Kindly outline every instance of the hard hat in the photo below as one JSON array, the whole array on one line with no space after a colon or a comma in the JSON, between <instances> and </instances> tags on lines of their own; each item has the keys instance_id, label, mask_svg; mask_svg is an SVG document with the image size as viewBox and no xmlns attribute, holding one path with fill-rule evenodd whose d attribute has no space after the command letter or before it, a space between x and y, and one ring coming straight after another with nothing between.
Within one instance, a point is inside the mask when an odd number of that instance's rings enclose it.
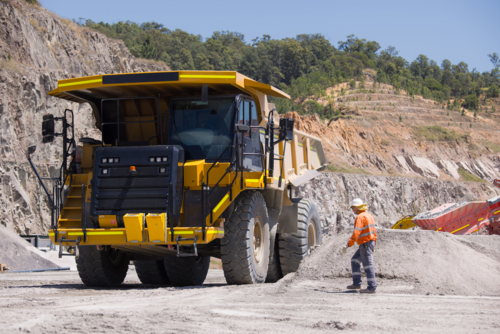
<instances>
[{"instance_id":1,"label":"hard hat","mask_svg":"<svg viewBox=\"0 0 500 334\"><path fill-rule=\"evenodd\" d=\"M353 200L352 199L350 207L358 207L365 204L364 201L359 198L357 198Z\"/></svg>"}]
</instances>

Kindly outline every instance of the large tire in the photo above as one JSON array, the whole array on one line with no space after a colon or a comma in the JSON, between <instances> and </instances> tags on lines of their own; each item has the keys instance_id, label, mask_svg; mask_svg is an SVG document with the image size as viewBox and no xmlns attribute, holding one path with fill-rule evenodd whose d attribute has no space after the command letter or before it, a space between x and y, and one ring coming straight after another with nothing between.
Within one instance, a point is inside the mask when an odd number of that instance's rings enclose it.
<instances>
[{"instance_id":1,"label":"large tire","mask_svg":"<svg viewBox=\"0 0 500 334\"><path fill-rule=\"evenodd\" d=\"M128 270L129 260L129 255L119 250L108 247L101 251L97 250L95 246L79 246L79 256L76 260L77 268L80 277L83 283L88 286L111 287L116 287L123 283Z\"/></svg>"},{"instance_id":2,"label":"large tire","mask_svg":"<svg viewBox=\"0 0 500 334\"><path fill-rule=\"evenodd\" d=\"M208 273L210 262L210 256L185 257L167 256L164 259L165 269L169 280L172 286L178 287L187 286L195 286L202 285Z\"/></svg>"},{"instance_id":3,"label":"large tire","mask_svg":"<svg viewBox=\"0 0 500 334\"><path fill-rule=\"evenodd\" d=\"M276 224L273 228L270 233L270 240L273 245L273 251L269 258L268 270L266 279L266 283L274 283L283 277L283 276L279 259L279 236L277 233L277 229L278 225Z\"/></svg>"},{"instance_id":4,"label":"large tire","mask_svg":"<svg viewBox=\"0 0 500 334\"><path fill-rule=\"evenodd\" d=\"M170 285L170 281L166 272L165 265L163 260L134 260L134 264L136 269L136 272L140 280L143 284L166 285Z\"/></svg>"},{"instance_id":5,"label":"large tire","mask_svg":"<svg viewBox=\"0 0 500 334\"><path fill-rule=\"evenodd\" d=\"M298 204L298 232L290 234L285 233L279 234L279 251L281 268L283 275L297 271L301 262L309 254L310 249L322 243L322 233L318 210L314 202L303 198Z\"/></svg>"},{"instance_id":6,"label":"large tire","mask_svg":"<svg viewBox=\"0 0 500 334\"><path fill-rule=\"evenodd\" d=\"M264 283L267 275L269 259L270 241L267 207L264 199L261 193L254 191L249 191L240 195L235 208L224 227L225 231L224 237L221 241L221 256L225 278L228 284L249 284Z\"/></svg>"}]
</instances>

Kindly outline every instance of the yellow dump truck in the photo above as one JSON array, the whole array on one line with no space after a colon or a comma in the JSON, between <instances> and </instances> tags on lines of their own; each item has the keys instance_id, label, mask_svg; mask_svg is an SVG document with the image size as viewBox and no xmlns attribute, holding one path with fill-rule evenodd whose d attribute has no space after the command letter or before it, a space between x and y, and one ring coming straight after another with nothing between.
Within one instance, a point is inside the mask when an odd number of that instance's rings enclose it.
<instances>
[{"instance_id":1,"label":"yellow dump truck","mask_svg":"<svg viewBox=\"0 0 500 334\"><path fill-rule=\"evenodd\" d=\"M293 197L292 189L317 176L326 165L324 150L320 139L294 129L294 119L279 118L266 96L289 98L287 94L269 85L260 83L234 71L170 71L141 73L102 75L62 80L49 95L74 102L90 104L102 138L74 138L73 112L67 109L61 117L43 116L42 135L44 143L53 142L55 137L62 137L63 157L59 178L44 178L39 175L31 158L36 146L28 148L28 159L48 196L52 211L51 240L62 247L75 246L78 272L84 284L92 286L115 286L123 283L130 261L134 263L139 279L146 284L182 286L202 284L208 272L210 257L222 258L223 270L228 284L251 284L277 281L285 274L295 271L312 247L321 243L322 230L317 208L312 201ZM43 182L53 182L52 190Z\"/></svg>"}]
</instances>

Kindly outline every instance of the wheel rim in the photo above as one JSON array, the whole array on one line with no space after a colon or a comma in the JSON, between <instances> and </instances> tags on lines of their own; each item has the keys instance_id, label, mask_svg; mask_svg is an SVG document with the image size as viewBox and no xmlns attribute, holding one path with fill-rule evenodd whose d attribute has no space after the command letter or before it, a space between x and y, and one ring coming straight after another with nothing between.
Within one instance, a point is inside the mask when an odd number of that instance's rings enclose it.
<instances>
[{"instance_id":1,"label":"wheel rim","mask_svg":"<svg viewBox=\"0 0 500 334\"><path fill-rule=\"evenodd\" d=\"M108 255L110 260L113 265L117 265L120 263L122 255L121 251L117 250L113 248L110 248L109 252L108 250Z\"/></svg>"},{"instance_id":2,"label":"wheel rim","mask_svg":"<svg viewBox=\"0 0 500 334\"><path fill-rule=\"evenodd\" d=\"M253 255L256 262L259 263L262 261L264 251L263 246L263 230L262 223L260 217L256 216L258 217L255 217L255 221L253 233Z\"/></svg>"},{"instance_id":3,"label":"wheel rim","mask_svg":"<svg viewBox=\"0 0 500 334\"><path fill-rule=\"evenodd\" d=\"M316 246L316 230L314 222L311 220L308 225L308 249L309 251L312 247Z\"/></svg>"}]
</instances>

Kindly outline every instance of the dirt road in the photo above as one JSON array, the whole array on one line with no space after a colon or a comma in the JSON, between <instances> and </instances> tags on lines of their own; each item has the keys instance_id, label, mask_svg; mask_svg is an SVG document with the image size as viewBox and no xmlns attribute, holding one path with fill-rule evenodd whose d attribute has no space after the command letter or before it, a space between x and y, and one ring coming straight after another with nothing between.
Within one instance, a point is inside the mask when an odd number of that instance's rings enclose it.
<instances>
[{"instance_id":1,"label":"dirt road","mask_svg":"<svg viewBox=\"0 0 500 334\"><path fill-rule=\"evenodd\" d=\"M31 333L246 333L312 333L336 330L347 330L351 332L392 333L410 332L437 333L449 332L458 333L473 333L500 332L500 297L435 296L395 294L390 292L405 290L404 282L388 281L380 283L377 295L362 295L345 291L344 287L349 283L349 279L337 279L333 281L301 281L294 284L288 277L278 283L252 286L226 286L222 270L211 270L203 287L173 288L141 285L131 265L125 284L121 289L90 289L81 284L78 274L74 271L0 275L0 333L26 332Z\"/></svg>"}]
</instances>

